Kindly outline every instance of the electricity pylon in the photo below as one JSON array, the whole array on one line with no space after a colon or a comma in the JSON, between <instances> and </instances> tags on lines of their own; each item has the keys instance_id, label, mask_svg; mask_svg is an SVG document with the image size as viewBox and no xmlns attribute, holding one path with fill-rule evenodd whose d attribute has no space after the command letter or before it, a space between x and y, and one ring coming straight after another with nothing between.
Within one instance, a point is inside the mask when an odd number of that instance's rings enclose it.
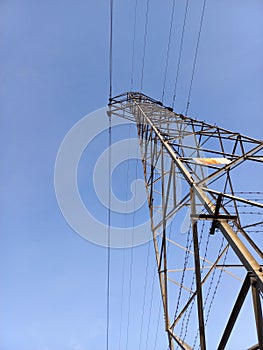
<instances>
[{"instance_id":1,"label":"electricity pylon","mask_svg":"<svg viewBox=\"0 0 263 350\"><path fill-rule=\"evenodd\" d=\"M110 99L110 113L133 121L137 124L150 214L152 231L164 313L165 325L170 349L180 348L189 350L195 348L208 349L234 349L231 340L243 344L244 349L263 349L263 327L261 302L263 293L263 275L262 266L263 254L261 249L263 228L263 208L259 191L254 191L254 178L262 172L263 154L263 142L222 128L175 113L172 108L166 107L160 102L138 92L129 92ZM236 334L239 322L246 325L246 332Z\"/></svg>"}]
</instances>

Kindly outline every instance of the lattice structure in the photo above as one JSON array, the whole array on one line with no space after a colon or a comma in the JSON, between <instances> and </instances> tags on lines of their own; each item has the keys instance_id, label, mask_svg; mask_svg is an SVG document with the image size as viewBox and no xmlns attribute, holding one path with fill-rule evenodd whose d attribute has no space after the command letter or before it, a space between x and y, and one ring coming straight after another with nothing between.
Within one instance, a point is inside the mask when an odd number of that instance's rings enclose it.
<instances>
[{"instance_id":1,"label":"lattice structure","mask_svg":"<svg viewBox=\"0 0 263 350\"><path fill-rule=\"evenodd\" d=\"M261 303L263 290L262 252L263 212L262 196L260 191L254 191L253 177L262 172L263 154L263 142L176 113L171 109L141 93L129 92L110 99L110 113L136 122L138 129L151 220L151 224L165 318L165 326L168 336L170 349L180 348L185 349L202 348L216 349L235 348L231 344L238 338L244 349L263 349L263 328ZM237 334L239 322L247 325L247 334ZM252 297L247 296L250 290Z\"/></svg>"}]
</instances>

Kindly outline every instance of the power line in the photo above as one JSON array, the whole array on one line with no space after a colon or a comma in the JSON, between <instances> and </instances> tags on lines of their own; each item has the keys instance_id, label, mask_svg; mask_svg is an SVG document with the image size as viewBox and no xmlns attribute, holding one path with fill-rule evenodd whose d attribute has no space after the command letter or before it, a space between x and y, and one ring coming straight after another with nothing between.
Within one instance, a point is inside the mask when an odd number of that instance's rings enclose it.
<instances>
[{"instance_id":1,"label":"power line","mask_svg":"<svg viewBox=\"0 0 263 350\"><path fill-rule=\"evenodd\" d=\"M203 305L203 309L204 311L208 302L209 297L212 291L213 286L215 281L215 278L217 270L218 269L214 268L212 274L208 288L206 294L207 292ZM216 286L214 290L210 304L208 309L209 311L207 314L205 326L207 325L208 318L211 308L215 295L217 291L218 286L221 278L221 274L223 271L223 269L221 269L220 277L219 278L219 283L217 280ZM225 257L224 255L224 260L223 264L225 263L226 255L227 250L228 252L228 248L227 246L223 249L224 244L225 240L224 236L222 236L221 244L219 249L218 254L217 260L218 260L220 256L224 251ZM194 339L193 347L194 349L198 339L198 338L198 329Z\"/></svg>"},{"instance_id":2,"label":"power line","mask_svg":"<svg viewBox=\"0 0 263 350\"><path fill-rule=\"evenodd\" d=\"M141 76L140 93L142 90L143 83L144 73L145 58L146 50L147 37L148 31L148 26L149 4L149 0L147 0L146 11L145 27L144 30L144 43L143 50L142 67Z\"/></svg>"},{"instance_id":3,"label":"power line","mask_svg":"<svg viewBox=\"0 0 263 350\"><path fill-rule=\"evenodd\" d=\"M113 67L113 29L113 0L110 0L110 32L109 51L109 102L111 102L112 96L112 83L113 77L112 73Z\"/></svg>"},{"instance_id":4,"label":"power line","mask_svg":"<svg viewBox=\"0 0 263 350\"><path fill-rule=\"evenodd\" d=\"M124 285L125 267L125 261L126 263L125 254L125 248L123 248L122 261L122 275L121 282L122 280L121 297L121 303L120 320L119 338L119 350L121 350L122 331L122 329L123 314L123 310L124 292Z\"/></svg>"},{"instance_id":5,"label":"power line","mask_svg":"<svg viewBox=\"0 0 263 350\"><path fill-rule=\"evenodd\" d=\"M136 31L137 15L137 6L138 0L136 0L135 3L134 17L133 34L132 54L131 72L131 84L130 91L132 91L134 82L134 75L133 77L134 71L134 64L135 46Z\"/></svg>"},{"instance_id":6,"label":"power line","mask_svg":"<svg viewBox=\"0 0 263 350\"><path fill-rule=\"evenodd\" d=\"M147 276L149 275L148 273L149 267L149 263L150 247L151 241L148 242L147 253L147 258L145 271L144 288L143 304L142 311L141 324L140 329L139 346L139 350L141 349L142 337L142 333L144 317L145 313L146 295L148 281Z\"/></svg>"},{"instance_id":7,"label":"power line","mask_svg":"<svg viewBox=\"0 0 263 350\"><path fill-rule=\"evenodd\" d=\"M174 19L175 1L176 0L173 0L171 15L170 24L169 34L168 41L166 57L165 69L164 78L163 86L162 97L162 101L163 103L165 90L166 85L167 75L169 59L170 51L171 38L173 25Z\"/></svg>"},{"instance_id":8,"label":"power line","mask_svg":"<svg viewBox=\"0 0 263 350\"><path fill-rule=\"evenodd\" d=\"M108 168L109 189L108 206L108 237L107 246L108 244L107 251L107 287L106 291L107 297L107 307L106 314L107 312L106 323L106 350L109 350L109 332L110 310L110 276L111 250L110 246L111 240L110 241L111 229L111 150L112 138L111 133L112 129L111 124L111 116L109 116L109 126L108 130L109 142L109 147Z\"/></svg>"},{"instance_id":9,"label":"power line","mask_svg":"<svg viewBox=\"0 0 263 350\"><path fill-rule=\"evenodd\" d=\"M129 336L130 320L131 299L132 289L133 272L132 267L133 269L133 257L134 245L133 247L134 241L134 236L135 216L135 199L133 203L134 204L133 211L132 224L132 228L131 247L131 251L130 270L129 288L128 301L128 307L127 318L128 316L127 324L126 343L126 350L128 349ZM138 168L138 156L136 159L136 168L135 177L137 180ZM136 193L136 180L135 182L135 195Z\"/></svg>"},{"instance_id":10,"label":"power line","mask_svg":"<svg viewBox=\"0 0 263 350\"><path fill-rule=\"evenodd\" d=\"M224 269L220 269L219 275L214 291L209 305L205 322L205 326L207 325L209 317L214 300L220 283ZM225 264L227 257L227 256L229 249L227 248L223 261L223 265Z\"/></svg>"},{"instance_id":11,"label":"power line","mask_svg":"<svg viewBox=\"0 0 263 350\"><path fill-rule=\"evenodd\" d=\"M176 311L175 309L174 319L175 321L178 312L181 298L183 285L184 284L185 272L189 261L190 251L192 243L192 238L190 241L190 230L191 232L190 228L187 233L186 242L186 249L185 253L183 269L181 277L179 292L177 300Z\"/></svg>"},{"instance_id":12,"label":"power line","mask_svg":"<svg viewBox=\"0 0 263 350\"><path fill-rule=\"evenodd\" d=\"M201 34L202 30L203 23L205 11L206 4L206 0L204 0L203 4L201 17L199 30L197 42L195 52L193 67L191 79L188 95L186 109L185 115L187 115L190 103L191 94L192 88L195 72L197 60Z\"/></svg>"},{"instance_id":13,"label":"power line","mask_svg":"<svg viewBox=\"0 0 263 350\"><path fill-rule=\"evenodd\" d=\"M183 45L184 41L184 37L186 22L188 10L189 4L189 0L186 1L186 2L184 19L183 24L182 32L180 41L179 54L177 69L176 73L176 77L175 81L173 97L172 106L174 108L175 101L176 97L178 80L180 68L181 62Z\"/></svg>"},{"instance_id":14,"label":"power line","mask_svg":"<svg viewBox=\"0 0 263 350\"><path fill-rule=\"evenodd\" d=\"M159 329L161 314L162 304L161 300L159 303L159 307L157 319L157 325L155 335L154 345L153 350L156 350L157 342L157 337L159 333L158 331Z\"/></svg>"},{"instance_id":15,"label":"power line","mask_svg":"<svg viewBox=\"0 0 263 350\"><path fill-rule=\"evenodd\" d=\"M126 340L126 345L125 349L127 350L128 349L129 337L130 319L131 301L132 287L133 273L132 275L133 259L133 246L131 247L130 262L129 280L129 286L128 303L127 319L127 323ZM133 242L133 238L132 236L132 240Z\"/></svg>"},{"instance_id":16,"label":"power line","mask_svg":"<svg viewBox=\"0 0 263 350\"><path fill-rule=\"evenodd\" d=\"M111 223L111 142L112 144L111 135L111 116L109 116L109 126L108 130L109 134L109 147L108 170L109 188L108 209L108 233L107 231L108 236L107 261L107 287L106 294L107 292L106 304L107 302L106 311L106 350L109 350L109 332L110 310L110 268L111 254L110 245ZM109 101L111 104L112 94L112 67L113 45L113 0L110 0L110 27L109 60Z\"/></svg>"},{"instance_id":17,"label":"power line","mask_svg":"<svg viewBox=\"0 0 263 350\"><path fill-rule=\"evenodd\" d=\"M119 344L119 350L121 350L122 330L123 313L124 295L125 276L126 260L126 248L125 250L126 242L126 236L124 233L124 245L122 257L122 277L121 282L122 280L121 297L121 304L120 319L120 323ZM125 209L125 213L127 213L128 189L128 184L129 176L130 170L129 172L130 162L128 161L127 165L126 180L126 188ZM129 129L128 140L129 138L128 148L127 159L129 160L130 158L130 148L131 128L131 124L129 124ZM125 215L125 226L127 229L128 225L127 220L127 215Z\"/></svg>"},{"instance_id":18,"label":"power line","mask_svg":"<svg viewBox=\"0 0 263 350\"><path fill-rule=\"evenodd\" d=\"M153 275L152 284L150 300L149 318L148 327L147 325L146 342L145 349L147 350L148 348L149 333L151 320L152 318L151 316L152 312L153 300L154 290L155 278L156 274L154 273Z\"/></svg>"},{"instance_id":19,"label":"power line","mask_svg":"<svg viewBox=\"0 0 263 350\"><path fill-rule=\"evenodd\" d=\"M184 335L182 339L184 342L185 340L188 332L189 326L188 328L194 304L194 300L193 300L189 307L188 316L186 312L183 317L179 338L181 338L183 333L183 328L184 330ZM205 253L204 257L202 261L201 274L204 268L208 245L210 240L210 235L208 235L208 239L206 240L206 244ZM199 243L199 250L200 252L201 248L204 232L205 224L205 222L203 222L201 227L201 231ZM190 290L193 290L193 288L195 280L195 275L194 273L192 279L191 283ZM188 300L189 301L191 297L191 293L189 293Z\"/></svg>"}]
</instances>

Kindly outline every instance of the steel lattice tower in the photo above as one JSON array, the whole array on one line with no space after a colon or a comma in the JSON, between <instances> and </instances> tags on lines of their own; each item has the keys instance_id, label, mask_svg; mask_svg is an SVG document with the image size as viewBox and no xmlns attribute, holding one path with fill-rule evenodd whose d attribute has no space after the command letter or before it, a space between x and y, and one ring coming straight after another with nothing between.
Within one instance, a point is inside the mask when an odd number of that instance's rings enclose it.
<instances>
[{"instance_id":1,"label":"steel lattice tower","mask_svg":"<svg viewBox=\"0 0 263 350\"><path fill-rule=\"evenodd\" d=\"M219 127L178 114L169 108L141 93L129 92L110 99L110 113L136 122L139 136L151 222L164 314L170 349L180 348L189 350L199 346L203 350L208 348L208 339L212 330L214 335L210 349L225 349L229 344L233 331L237 325L249 293L252 306L245 313L247 320L247 335L240 334L241 339L256 339L249 345L250 349L263 349L263 327L261 302L263 290L262 251L259 246L262 242L263 206L260 202L259 193L248 190L253 184L253 174L262 171L263 155L263 142ZM238 193L235 189L236 182L238 187L246 190ZM236 285L229 279L242 280ZM223 283L225 287L220 289L219 282Z\"/></svg>"}]
</instances>

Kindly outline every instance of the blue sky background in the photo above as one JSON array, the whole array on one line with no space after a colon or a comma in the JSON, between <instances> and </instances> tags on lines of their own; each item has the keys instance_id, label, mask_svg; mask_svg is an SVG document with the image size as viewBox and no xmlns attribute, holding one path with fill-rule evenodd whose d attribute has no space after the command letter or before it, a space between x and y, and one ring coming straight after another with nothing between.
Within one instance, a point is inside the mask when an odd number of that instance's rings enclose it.
<instances>
[{"instance_id":1,"label":"blue sky background","mask_svg":"<svg viewBox=\"0 0 263 350\"><path fill-rule=\"evenodd\" d=\"M1 157L1 184L0 301L0 348L4 350L101 350L105 347L106 249L87 242L74 233L66 223L57 204L53 185L54 165L60 143L70 128L85 115L107 104L109 79L108 72L109 5L107 0L87 1L30 1L2 0L0 6L0 39ZM262 140L263 78L263 1L233 0L208 0L207 4L191 101L189 115ZM149 33L146 51L143 91L154 98L161 99L171 6L172 1L150 0ZM114 12L113 73L113 90L115 95L130 89L134 1L116 0ZM185 112L202 1L190 1L182 63L178 84L178 96L175 111ZM141 309L147 250L146 245L133 250L132 308L127 349L138 349L138 325L141 321ZM129 281L131 251L112 251L112 289L111 348L117 350L120 332L120 302L123 253L126 260L125 282L126 300ZM178 1L175 14L175 22L165 98L166 105L171 105L183 14L184 1ZM135 88L139 90L142 59L142 47L146 1L139 1L134 70ZM152 348L158 324L159 292L156 278L153 299L152 320L149 331L152 339L148 349ZM157 340L157 349L166 349L167 344L163 329L163 318L161 314ZM150 249L148 287L152 284L154 273L154 257ZM125 349L127 314L127 308L123 323L121 348ZM146 314L148 319L150 306L150 287ZM147 322L143 329L143 341L146 342Z\"/></svg>"}]
</instances>

